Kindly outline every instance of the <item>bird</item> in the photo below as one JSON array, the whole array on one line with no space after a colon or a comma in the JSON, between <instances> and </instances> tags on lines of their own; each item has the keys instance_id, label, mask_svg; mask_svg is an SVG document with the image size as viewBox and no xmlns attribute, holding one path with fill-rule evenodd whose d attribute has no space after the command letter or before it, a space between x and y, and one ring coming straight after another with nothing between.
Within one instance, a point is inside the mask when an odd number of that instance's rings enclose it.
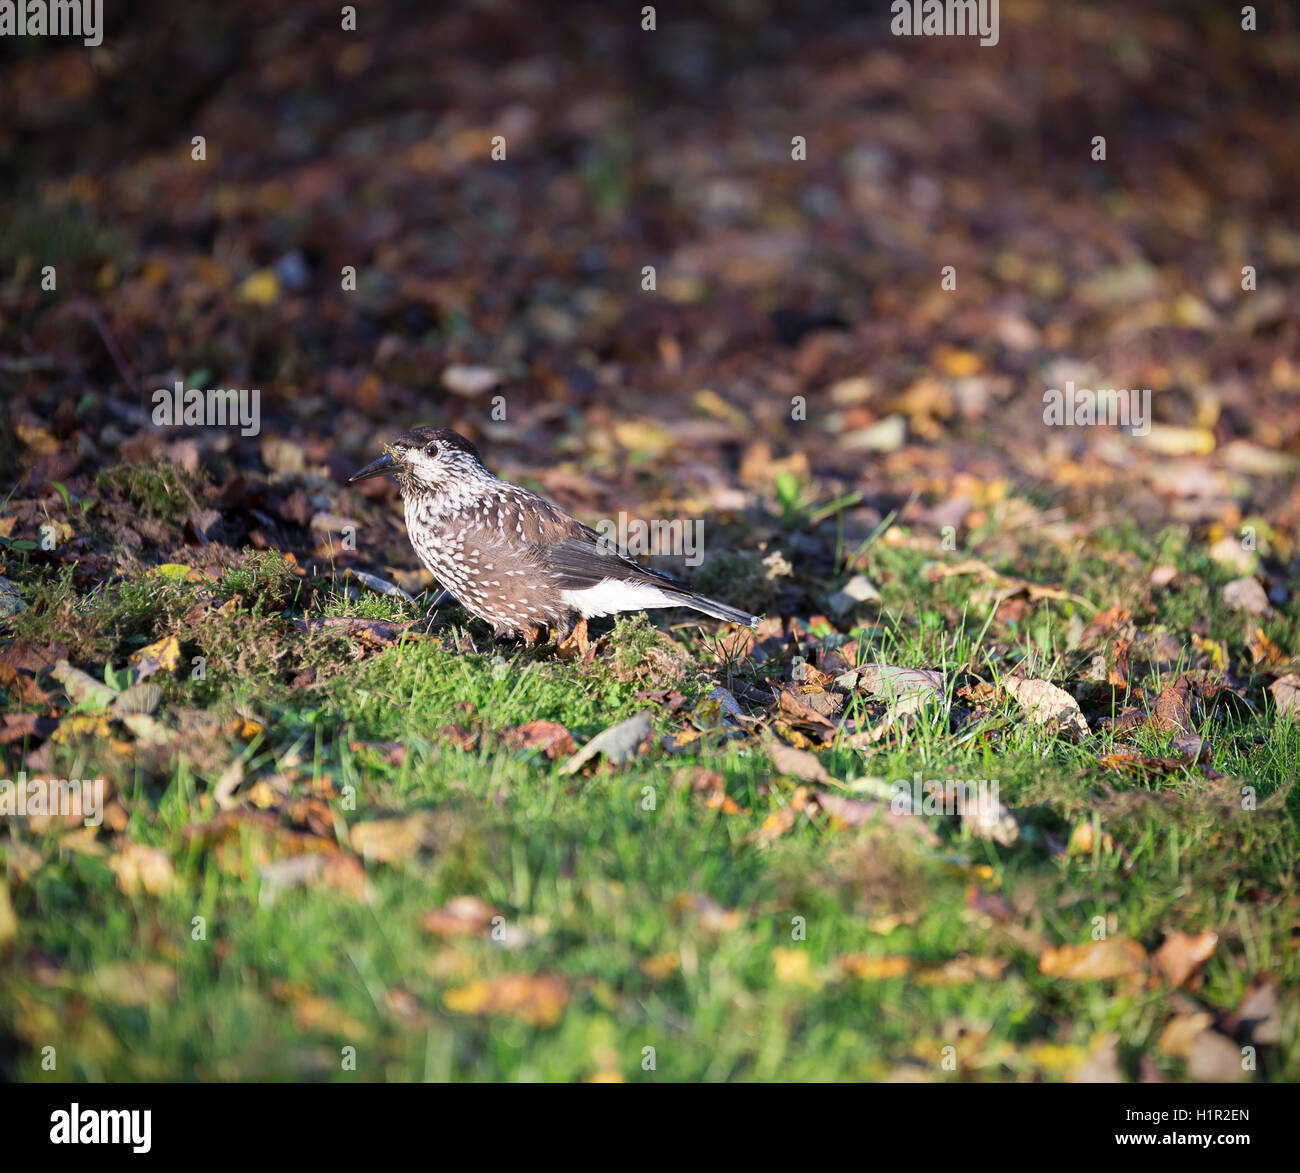
<instances>
[{"instance_id":1,"label":"bird","mask_svg":"<svg viewBox=\"0 0 1300 1173\"><path fill-rule=\"evenodd\" d=\"M726 622L755 628L760 617L703 596L666 575L637 562L626 551L536 493L497 477L485 466L474 444L450 428L424 425L407 430L386 445L381 456L349 477L349 484L386 474L396 482L403 502L407 534L420 561L468 613L490 624L497 639L522 638L533 644L547 628L577 627L588 619L624 612L680 606Z\"/></svg>"}]
</instances>

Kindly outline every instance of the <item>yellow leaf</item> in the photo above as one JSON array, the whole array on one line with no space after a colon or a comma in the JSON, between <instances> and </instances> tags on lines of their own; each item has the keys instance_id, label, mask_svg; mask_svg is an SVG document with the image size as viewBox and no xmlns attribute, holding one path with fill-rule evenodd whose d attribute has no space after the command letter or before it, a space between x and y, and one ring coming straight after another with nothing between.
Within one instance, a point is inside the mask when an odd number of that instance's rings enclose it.
<instances>
[{"instance_id":1,"label":"yellow leaf","mask_svg":"<svg viewBox=\"0 0 1300 1173\"><path fill-rule=\"evenodd\" d=\"M973 352L957 348L942 347L936 355L940 368L946 375L956 378L968 377L978 372L982 365L982 358Z\"/></svg>"},{"instance_id":2,"label":"yellow leaf","mask_svg":"<svg viewBox=\"0 0 1300 1173\"><path fill-rule=\"evenodd\" d=\"M805 950L797 948L777 947L772 950L775 975L778 981L784 984L799 985L811 989L820 989L823 983L819 976L811 972L808 954Z\"/></svg>"},{"instance_id":3,"label":"yellow leaf","mask_svg":"<svg viewBox=\"0 0 1300 1173\"><path fill-rule=\"evenodd\" d=\"M277 805L279 798L269 785L263 780L258 780L251 788L248 794L249 801L261 810L269 809Z\"/></svg>"},{"instance_id":4,"label":"yellow leaf","mask_svg":"<svg viewBox=\"0 0 1300 1173\"><path fill-rule=\"evenodd\" d=\"M642 959L639 964L642 971L648 976L655 980L665 980L677 971L680 966L680 959L677 953L671 952Z\"/></svg>"},{"instance_id":5,"label":"yellow leaf","mask_svg":"<svg viewBox=\"0 0 1300 1173\"><path fill-rule=\"evenodd\" d=\"M129 659L129 663L136 668L140 679L161 671L172 672L179 662L180 650L179 642L176 636L170 635L135 652Z\"/></svg>"},{"instance_id":6,"label":"yellow leaf","mask_svg":"<svg viewBox=\"0 0 1300 1173\"><path fill-rule=\"evenodd\" d=\"M0 947L4 946L15 939L17 933L18 921L11 900L7 883L4 879L0 877Z\"/></svg>"},{"instance_id":7,"label":"yellow leaf","mask_svg":"<svg viewBox=\"0 0 1300 1173\"><path fill-rule=\"evenodd\" d=\"M837 964L845 974L865 980L884 980L905 975L911 970L911 960L902 956L872 958L861 954L852 954L839 959Z\"/></svg>"},{"instance_id":8,"label":"yellow leaf","mask_svg":"<svg viewBox=\"0 0 1300 1173\"><path fill-rule=\"evenodd\" d=\"M554 1026L561 1018L570 998L569 986L563 979L553 976L504 975L488 981L477 979L444 995L444 1004L455 1013L483 1015L503 1015L520 1019L530 1025L544 1028Z\"/></svg>"},{"instance_id":9,"label":"yellow leaf","mask_svg":"<svg viewBox=\"0 0 1300 1173\"><path fill-rule=\"evenodd\" d=\"M57 729L51 735L51 740L58 743L84 736L107 740L110 736L111 730L109 719L102 714L73 714L64 718Z\"/></svg>"},{"instance_id":10,"label":"yellow leaf","mask_svg":"<svg viewBox=\"0 0 1300 1173\"><path fill-rule=\"evenodd\" d=\"M657 455L672 447L673 439L669 434L661 429L652 421L645 419L635 419L616 423L613 427L614 436L619 445L629 451Z\"/></svg>"},{"instance_id":11,"label":"yellow leaf","mask_svg":"<svg viewBox=\"0 0 1300 1173\"><path fill-rule=\"evenodd\" d=\"M273 270L264 268L253 273L240 285L239 294L241 300L255 305L266 306L274 304L278 299L280 290L278 277Z\"/></svg>"},{"instance_id":12,"label":"yellow leaf","mask_svg":"<svg viewBox=\"0 0 1300 1173\"><path fill-rule=\"evenodd\" d=\"M736 407L725 400L712 389L704 388L697 391L693 398L693 405L702 412L716 419L722 420L745 430L750 426L747 417Z\"/></svg>"},{"instance_id":13,"label":"yellow leaf","mask_svg":"<svg viewBox=\"0 0 1300 1173\"><path fill-rule=\"evenodd\" d=\"M1214 451L1216 443L1214 433L1207 428L1185 427L1172 425L1152 424L1144 438L1145 445L1157 452L1168 456L1195 455L1203 455Z\"/></svg>"}]
</instances>

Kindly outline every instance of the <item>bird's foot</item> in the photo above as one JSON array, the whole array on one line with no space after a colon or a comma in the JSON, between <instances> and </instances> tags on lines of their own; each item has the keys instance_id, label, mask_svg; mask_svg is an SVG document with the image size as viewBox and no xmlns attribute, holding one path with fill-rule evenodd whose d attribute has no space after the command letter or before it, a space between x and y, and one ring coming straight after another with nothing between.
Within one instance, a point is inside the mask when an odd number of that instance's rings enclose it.
<instances>
[{"instance_id":1,"label":"bird's foot","mask_svg":"<svg viewBox=\"0 0 1300 1173\"><path fill-rule=\"evenodd\" d=\"M586 618L580 616L572 626L568 634L561 640L557 644L556 650L557 658L566 663L587 658L589 649L588 627Z\"/></svg>"}]
</instances>

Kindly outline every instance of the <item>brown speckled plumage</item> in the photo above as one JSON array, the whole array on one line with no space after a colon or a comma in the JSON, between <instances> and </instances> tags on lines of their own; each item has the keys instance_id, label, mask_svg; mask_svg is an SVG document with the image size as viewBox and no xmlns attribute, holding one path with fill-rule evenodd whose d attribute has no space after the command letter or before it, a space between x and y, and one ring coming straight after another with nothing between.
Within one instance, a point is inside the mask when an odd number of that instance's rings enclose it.
<instances>
[{"instance_id":1,"label":"brown speckled plumage","mask_svg":"<svg viewBox=\"0 0 1300 1173\"><path fill-rule=\"evenodd\" d=\"M541 496L497 478L484 467L473 444L450 429L425 426L406 431L387 447L385 455L356 474L352 481L383 474L394 476L402 495L409 538L421 562L467 611L491 624L498 635L525 634L544 626L560 627L576 613L583 618L651 607L684 606L724 620L754 625L756 617L706 598L641 564Z\"/></svg>"}]
</instances>

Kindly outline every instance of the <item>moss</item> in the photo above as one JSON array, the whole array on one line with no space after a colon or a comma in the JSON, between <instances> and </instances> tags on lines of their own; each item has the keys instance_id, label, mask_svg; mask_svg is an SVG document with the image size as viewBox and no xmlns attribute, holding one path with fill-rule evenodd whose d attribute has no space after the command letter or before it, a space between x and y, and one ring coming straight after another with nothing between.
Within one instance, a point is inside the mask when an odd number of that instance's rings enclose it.
<instances>
[{"instance_id":1,"label":"moss","mask_svg":"<svg viewBox=\"0 0 1300 1173\"><path fill-rule=\"evenodd\" d=\"M286 558L280 552L246 550L238 564L224 571L218 591L227 599L239 595L251 607L259 608L263 612L281 611L293 603L305 605L302 595L303 584Z\"/></svg>"},{"instance_id":2,"label":"moss","mask_svg":"<svg viewBox=\"0 0 1300 1173\"><path fill-rule=\"evenodd\" d=\"M629 617L616 620L610 639L613 651L610 663L611 675L621 683L635 683L659 687L677 682L685 676L688 665L685 655L673 642L652 626L645 613L637 613Z\"/></svg>"},{"instance_id":3,"label":"moss","mask_svg":"<svg viewBox=\"0 0 1300 1173\"><path fill-rule=\"evenodd\" d=\"M95 478L95 487L108 492L128 502L149 518L164 522L177 523L194 507L205 486L201 475L189 474L173 463L160 458L119 463L101 471Z\"/></svg>"}]
</instances>

